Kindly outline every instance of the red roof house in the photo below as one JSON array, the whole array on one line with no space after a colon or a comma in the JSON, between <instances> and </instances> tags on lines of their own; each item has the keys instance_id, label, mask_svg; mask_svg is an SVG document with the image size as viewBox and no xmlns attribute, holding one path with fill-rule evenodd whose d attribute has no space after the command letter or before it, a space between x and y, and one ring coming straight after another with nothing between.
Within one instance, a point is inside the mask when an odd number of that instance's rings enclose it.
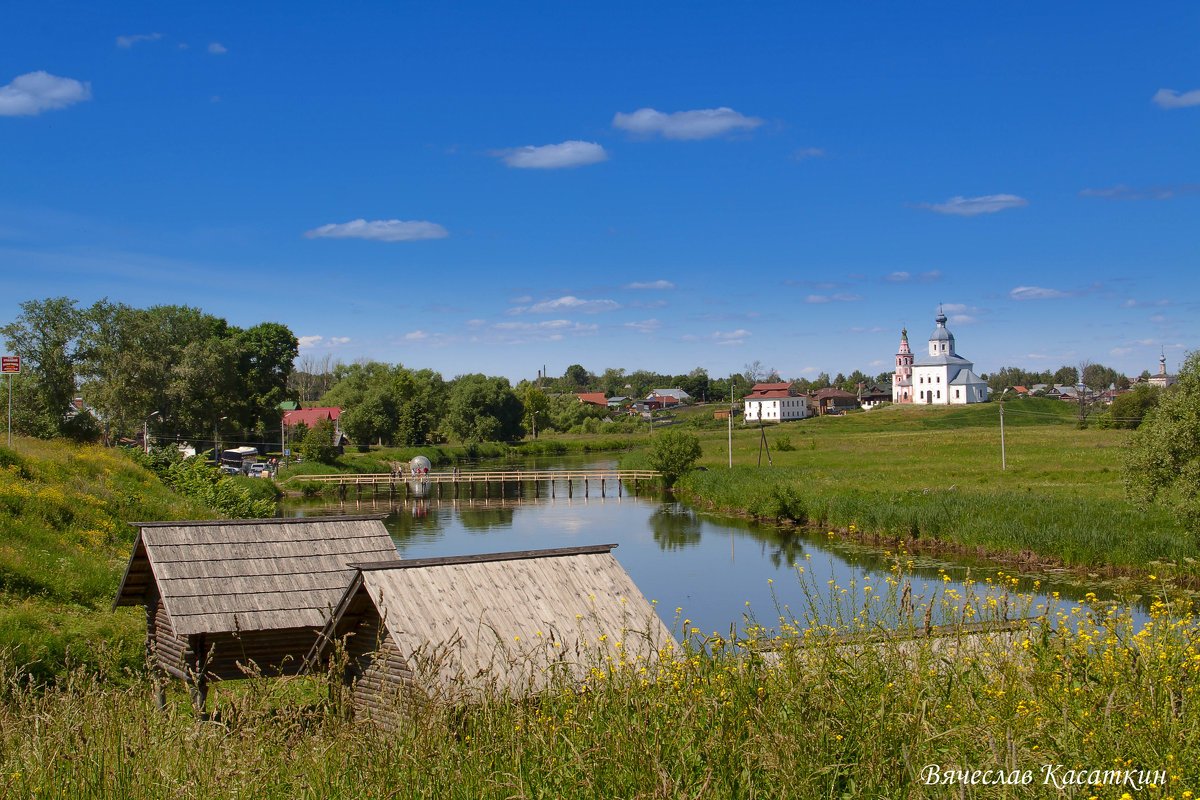
<instances>
[{"instance_id":1,"label":"red roof house","mask_svg":"<svg viewBox=\"0 0 1200 800\"><path fill-rule=\"evenodd\" d=\"M607 408L607 399L604 392L585 392L576 394L581 403L589 403Z\"/></svg>"},{"instance_id":2,"label":"red roof house","mask_svg":"<svg viewBox=\"0 0 1200 800\"><path fill-rule=\"evenodd\" d=\"M337 423L342 412L340 407L315 407L311 408L285 411L283 417L284 424L290 427L303 423L310 428L314 427L317 423L328 419Z\"/></svg>"}]
</instances>

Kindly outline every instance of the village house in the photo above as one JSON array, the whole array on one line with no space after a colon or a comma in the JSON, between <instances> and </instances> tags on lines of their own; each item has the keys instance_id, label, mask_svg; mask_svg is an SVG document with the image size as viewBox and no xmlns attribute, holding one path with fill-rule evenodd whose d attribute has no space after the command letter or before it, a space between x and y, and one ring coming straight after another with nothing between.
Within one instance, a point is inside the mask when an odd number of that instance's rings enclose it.
<instances>
[{"instance_id":1,"label":"village house","mask_svg":"<svg viewBox=\"0 0 1200 800\"><path fill-rule=\"evenodd\" d=\"M582 393L575 393L581 403L586 403L598 406L604 408L608 408L608 403L604 392L586 392Z\"/></svg>"},{"instance_id":2,"label":"village house","mask_svg":"<svg viewBox=\"0 0 1200 800\"><path fill-rule=\"evenodd\" d=\"M810 416L808 398L797 393L790 381L781 383L756 383L744 400L743 423L754 421L769 421L776 422L805 419Z\"/></svg>"},{"instance_id":3,"label":"village house","mask_svg":"<svg viewBox=\"0 0 1200 800\"><path fill-rule=\"evenodd\" d=\"M819 415L842 414L849 410L860 408L858 396L835 387L829 387L813 391L810 395Z\"/></svg>"},{"instance_id":4,"label":"village house","mask_svg":"<svg viewBox=\"0 0 1200 800\"><path fill-rule=\"evenodd\" d=\"M283 415L283 423L289 430L301 424L310 430L322 421L328 420L334 423L333 445L339 449L345 446L349 441L340 427L340 417L343 410L339 407L312 407L306 409L302 408L285 411Z\"/></svg>"}]
</instances>

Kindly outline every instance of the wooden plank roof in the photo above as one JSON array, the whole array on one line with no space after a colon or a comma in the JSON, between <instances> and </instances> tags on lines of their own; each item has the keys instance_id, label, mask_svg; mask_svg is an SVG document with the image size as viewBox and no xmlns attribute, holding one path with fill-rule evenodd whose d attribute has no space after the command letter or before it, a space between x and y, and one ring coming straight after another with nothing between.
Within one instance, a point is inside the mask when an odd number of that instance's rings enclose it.
<instances>
[{"instance_id":1,"label":"wooden plank roof","mask_svg":"<svg viewBox=\"0 0 1200 800\"><path fill-rule=\"evenodd\" d=\"M322 628L357 573L348 563L361 561L398 562L400 558L382 522L383 515L281 519L131 523L140 529L114 606L144 604L149 586L156 585L176 635L290 628Z\"/></svg>"},{"instance_id":2,"label":"wooden plank roof","mask_svg":"<svg viewBox=\"0 0 1200 800\"><path fill-rule=\"evenodd\" d=\"M576 681L597 663L653 662L659 649L676 641L612 553L613 544L594 546L405 561L397 564L366 564L326 628L325 642L337 633L339 620L351 606L366 599L373 603L392 639L406 659L420 661L423 655L438 654L431 664L409 664L432 688L489 689L522 694L545 687L555 670L564 670Z\"/></svg>"}]
</instances>

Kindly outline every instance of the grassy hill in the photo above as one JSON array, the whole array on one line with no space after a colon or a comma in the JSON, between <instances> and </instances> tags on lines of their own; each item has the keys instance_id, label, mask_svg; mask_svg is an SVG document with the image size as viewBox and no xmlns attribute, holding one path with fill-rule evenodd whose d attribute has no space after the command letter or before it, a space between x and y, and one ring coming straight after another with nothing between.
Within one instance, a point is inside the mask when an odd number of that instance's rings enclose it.
<instances>
[{"instance_id":1,"label":"grassy hill","mask_svg":"<svg viewBox=\"0 0 1200 800\"><path fill-rule=\"evenodd\" d=\"M108 613L134 537L129 521L212 518L209 508L171 492L159 479L117 450L21 438L14 449L0 448L0 650L7 650L13 662L30 665L31 674L43 679L53 677L68 662L111 674L141 669L144 628L138 612Z\"/></svg>"}]
</instances>

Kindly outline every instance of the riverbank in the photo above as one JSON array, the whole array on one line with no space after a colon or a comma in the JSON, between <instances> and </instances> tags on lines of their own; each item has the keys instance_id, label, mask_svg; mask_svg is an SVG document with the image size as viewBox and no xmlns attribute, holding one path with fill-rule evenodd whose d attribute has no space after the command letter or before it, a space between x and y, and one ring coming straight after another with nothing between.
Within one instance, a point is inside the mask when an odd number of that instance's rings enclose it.
<instances>
[{"instance_id":1,"label":"riverbank","mask_svg":"<svg viewBox=\"0 0 1200 800\"><path fill-rule=\"evenodd\" d=\"M1002 470L998 404L942 409L887 407L869 412L748 429L734 427L734 468L728 468L729 449L724 436L702 435L702 468L680 477L675 492L700 507L833 531L884 547L971 555L1034 570L1063 568L1098 576L1171 574L1184 586L1200 587L1200 545L1162 508L1137 509L1126 499L1121 478L1121 459L1125 430L1078 429L1066 403L1050 400L1007 404L1004 463ZM644 462L640 451L621 461L631 467Z\"/></svg>"}]
</instances>

